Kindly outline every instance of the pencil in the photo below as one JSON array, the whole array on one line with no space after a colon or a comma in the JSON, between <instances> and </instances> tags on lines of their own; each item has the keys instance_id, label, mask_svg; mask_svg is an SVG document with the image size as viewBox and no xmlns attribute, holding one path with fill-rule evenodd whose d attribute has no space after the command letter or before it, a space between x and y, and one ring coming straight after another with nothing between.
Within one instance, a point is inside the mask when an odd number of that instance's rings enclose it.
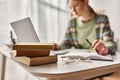
<instances>
[{"instance_id":1,"label":"pencil","mask_svg":"<svg viewBox=\"0 0 120 80\"><path fill-rule=\"evenodd\" d=\"M86 41L90 44L88 45L92 46L92 44L87 38Z\"/></svg>"},{"instance_id":2,"label":"pencil","mask_svg":"<svg viewBox=\"0 0 120 80\"><path fill-rule=\"evenodd\" d=\"M86 41L90 44L88 45L92 46L92 44L87 38ZM101 55L97 50L95 50L97 53Z\"/></svg>"}]
</instances>

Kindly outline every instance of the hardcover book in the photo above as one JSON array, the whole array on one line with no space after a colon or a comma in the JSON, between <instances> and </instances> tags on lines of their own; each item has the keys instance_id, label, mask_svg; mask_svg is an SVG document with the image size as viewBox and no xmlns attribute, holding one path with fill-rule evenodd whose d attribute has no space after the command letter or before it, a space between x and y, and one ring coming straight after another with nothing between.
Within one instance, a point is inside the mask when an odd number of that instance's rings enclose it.
<instances>
[{"instance_id":1,"label":"hardcover book","mask_svg":"<svg viewBox=\"0 0 120 80\"><path fill-rule=\"evenodd\" d=\"M17 57L21 56L34 57L38 57L49 56L50 52L50 50L13 50L13 52L12 56Z\"/></svg>"},{"instance_id":2,"label":"hardcover book","mask_svg":"<svg viewBox=\"0 0 120 80\"><path fill-rule=\"evenodd\" d=\"M54 48L54 47L52 43L16 43L18 44L13 44L13 50L53 50Z\"/></svg>"},{"instance_id":3,"label":"hardcover book","mask_svg":"<svg viewBox=\"0 0 120 80\"><path fill-rule=\"evenodd\" d=\"M52 56L39 57L32 57L34 58L24 56L20 57L12 57L12 59L16 61L24 64L30 66L37 66L45 64L56 63L57 61L57 56L55 55L50 55Z\"/></svg>"}]
</instances>

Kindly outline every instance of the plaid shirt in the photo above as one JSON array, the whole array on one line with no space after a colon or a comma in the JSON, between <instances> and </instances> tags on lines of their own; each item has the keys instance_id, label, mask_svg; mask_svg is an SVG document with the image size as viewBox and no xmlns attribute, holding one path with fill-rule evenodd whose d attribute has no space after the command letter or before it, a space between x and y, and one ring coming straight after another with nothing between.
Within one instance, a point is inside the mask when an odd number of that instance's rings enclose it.
<instances>
[{"instance_id":1,"label":"plaid shirt","mask_svg":"<svg viewBox=\"0 0 120 80\"><path fill-rule=\"evenodd\" d=\"M111 30L108 18L106 15L96 14L95 12L95 19L94 17L95 21L96 33L96 39L98 39L102 40L105 45L108 49L108 53L111 54L115 54L117 46L116 48L116 44L113 40L113 35L114 37L112 30ZM59 47L59 49L68 49L72 47L79 48L77 49L82 49L82 46L78 43L77 39L77 35L75 34L77 34L76 27L76 18L71 18L73 19L69 19L71 20L69 21L67 30L65 34L65 38L62 43Z\"/></svg>"}]
</instances>

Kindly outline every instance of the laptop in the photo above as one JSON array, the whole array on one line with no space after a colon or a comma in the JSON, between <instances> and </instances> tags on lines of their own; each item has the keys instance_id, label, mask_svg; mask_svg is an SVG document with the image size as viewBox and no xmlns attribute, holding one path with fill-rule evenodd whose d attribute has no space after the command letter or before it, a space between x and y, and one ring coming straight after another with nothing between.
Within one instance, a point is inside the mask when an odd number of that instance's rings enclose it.
<instances>
[{"instance_id":1,"label":"laptop","mask_svg":"<svg viewBox=\"0 0 120 80\"><path fill-rule=\"evenodd\" d=\"M40 42L38 37L36 33L32 23L29 17L16 21L10 23L14 32L15 33L17 37L17 41L18 43L25 42Z\"/></svg>"}]
</instances>

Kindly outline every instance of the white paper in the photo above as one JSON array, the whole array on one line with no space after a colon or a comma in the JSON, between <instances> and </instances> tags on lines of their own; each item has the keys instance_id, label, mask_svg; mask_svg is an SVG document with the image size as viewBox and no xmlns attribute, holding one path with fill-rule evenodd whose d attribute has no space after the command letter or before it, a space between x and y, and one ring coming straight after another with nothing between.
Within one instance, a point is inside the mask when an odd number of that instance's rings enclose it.
<instances>
[{"instance_id":1,"label":"white paper","mask_svg":"<svg viewBox=\"0 0 120 80\"><path fill-rule=\"evenodd\" d=\"M107 56L100 55L95 52L87 52L83 51L85 52L76 51L72 51L68 53L63 55L64 56L60 56L63 58L68 57L86 57L91 59L100 60L108 60L112 61L113 59L111 55L105 55Z\"/></svg>"}]
</instances>

